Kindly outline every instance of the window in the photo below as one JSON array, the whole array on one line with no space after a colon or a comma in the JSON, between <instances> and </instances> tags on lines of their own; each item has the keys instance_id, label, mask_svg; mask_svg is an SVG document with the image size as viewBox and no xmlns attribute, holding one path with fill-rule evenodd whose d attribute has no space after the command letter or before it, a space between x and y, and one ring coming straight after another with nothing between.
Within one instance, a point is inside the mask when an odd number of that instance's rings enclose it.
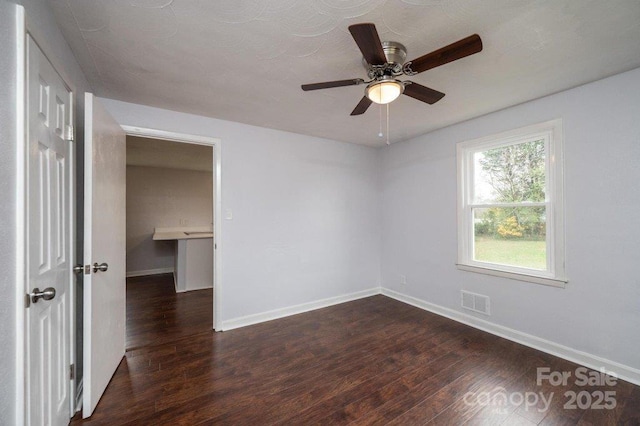
<instances>
[{"instance_id":1,"label":"window","mask_svg":"<svg viewBox=\"0 0 640 426\"><path fill-rule=\"evenodd\" d=\"M462 269L561 287L565 284L562 184L562 123L560 119L479 139L459 143L457 148L458 176L458 267Z\"/></svg>"}]
</instances>

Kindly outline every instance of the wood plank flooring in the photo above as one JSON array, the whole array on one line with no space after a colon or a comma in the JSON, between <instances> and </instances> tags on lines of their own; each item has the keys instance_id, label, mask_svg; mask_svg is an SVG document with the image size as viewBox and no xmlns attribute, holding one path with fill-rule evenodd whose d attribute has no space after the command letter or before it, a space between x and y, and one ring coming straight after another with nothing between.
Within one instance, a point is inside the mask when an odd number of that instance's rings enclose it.
<instances>
[{"instance_id":1,"label":"wood plank flooring","mask_svg":"<svg viewBox=\"0 0 640 426\"><path fill-rule=\"evenodd\" d=\"M494 336L382 296L376 296L282 319L221 333L211 331L211 291L198 291L175 295L170 277L156 277L130 280L127 291L127 352L91 419L83 421L76 415L71 424L146 425L272 425L343 424L366 425L379 424L412 425L422 424L545 425L589 425L640 424L640 387L619 380L615 386L578 387L571 378L565 386L536 385L537 367L548 367L552 371L575 371L578 365ZM565 409L566 391L583 392L614 391L616 407L612 409ZM540 399L534 407L533 394L552 399L547 408ZM529 406L518 399L527 395Z\"/></svg>"},{"instance_id":2,"label":"wood plank flooring","mask_svg":"<svg viewBox=\"0 0 640 426\"><path fill-rule=\"evenodd\" d=\"M183 337L211 331L213 320L213 308L212 304L213 290L209 289L175 294L173 274L157 275L131 278L127 279L126 328L126 348L129 350L145 346L167 343Z\"/></svg>"}]
</instances>

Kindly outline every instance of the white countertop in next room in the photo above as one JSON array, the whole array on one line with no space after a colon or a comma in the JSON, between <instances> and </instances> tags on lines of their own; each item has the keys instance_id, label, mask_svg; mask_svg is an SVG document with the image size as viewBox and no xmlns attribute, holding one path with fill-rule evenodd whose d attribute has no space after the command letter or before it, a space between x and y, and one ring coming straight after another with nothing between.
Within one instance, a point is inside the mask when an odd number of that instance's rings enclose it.
<instances>
[{"instance_id":1,"label":"white countertop in next room","mask_svg":"<svg viewBox=\"0 0 640 426\"><path fill-rule=\"evenodd\" d=\"M213 233L210 226L200 226L198 227L179 227L157 228L154 229L153 240L173 240L192 239L213 238Z\"/></svg>"}]
</instances>

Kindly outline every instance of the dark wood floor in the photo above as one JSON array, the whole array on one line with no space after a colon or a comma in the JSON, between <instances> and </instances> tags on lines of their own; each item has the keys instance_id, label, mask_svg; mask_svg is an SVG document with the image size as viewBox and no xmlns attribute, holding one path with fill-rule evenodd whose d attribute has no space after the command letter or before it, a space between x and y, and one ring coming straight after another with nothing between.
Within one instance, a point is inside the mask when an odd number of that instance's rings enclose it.
<instances>
[{"instance_id":1,"label":"dark wood floor","mask_svg":"<svg viewBox=\"0 0 640 426\"><path fill-rule=\"evenodd\" d=\"M132 278L127 279L126 328L126 348L130 350L146 346L168 343L184 337L211 331L213 322L213 291L209 289L182 293L175 293L173 274L158 275Z\"/></svg>"},{"instance_id":2,"label":"dark wood floor","mask_svg":"<svg viewBox=\"0 0 640 426\"><path fill-rule=\"evenodd\" d=\"M592 425L640 424L640 388L620 380L615 386L579 387L572 380L565 386L536 385L536 367L548 367L552 371L575 371L577 365L474 329L382 296L376 296L282 319L221 333L211 332L211 291L175 295L165 276L155 283L153 279L131 281L128 287L128 343L130 347L90 421L74 420L73 424L144 425L197 425L222 424L245 425L298 424L483 424L487 425L576 424ZM567 391L615 391L615 409L564 409ZM532 408L519 403L517 396L527 392L553 396L548 409L541 403ZM508 395L506 403L486 404L487 397L499 393Z\"/></svg>"}]
</instances>

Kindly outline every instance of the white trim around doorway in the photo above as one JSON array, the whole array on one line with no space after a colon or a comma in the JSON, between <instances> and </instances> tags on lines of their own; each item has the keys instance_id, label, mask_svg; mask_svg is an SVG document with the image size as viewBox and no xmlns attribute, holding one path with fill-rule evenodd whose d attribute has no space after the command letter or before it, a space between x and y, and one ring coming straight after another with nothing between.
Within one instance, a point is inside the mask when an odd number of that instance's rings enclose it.
<instances>
[{"instance_id":1,"label":"white trim around doorway","mask_svg":"<svg viewBox=\"0 0 640 426\"><path fill-rule=\"evenodd\" d=\"M27 334L26 323L25 295L29 292L26 279L27 243L26 225L27 221L27 183L26 114L26 23L25 10L23 6L16 4L16 46L17 52L16 75L16 149L17 153L16 158L16 249L15 253L16 261L16 350L15 374L16 404L15 418L16 424L26 424L27 415L26 393L29 369L26 363L27 355L26 338Z\"/></svg>"},{"instance_id":2,"label":"white trim around doorway","mask_svg":"<svg viewBox=\"0 0 640 426\"><path fill-rule=\"evenodd\" d=\"M186 143L205 145L212 146L214 151L213 165L214 175L214 192L213 196L214 228L214 236L213 240L214 246L214 256L213 260L214 268L213 299L213 329L219 331L222 329L222 319L221 315L222 299L222 270L221 266L222 250L221 242L222 228L222 206L221 161L222 139L198 135L186 134L169 131L126 125L121 125L127 136L132 136Z\"/></svg>"}]
</instances>

